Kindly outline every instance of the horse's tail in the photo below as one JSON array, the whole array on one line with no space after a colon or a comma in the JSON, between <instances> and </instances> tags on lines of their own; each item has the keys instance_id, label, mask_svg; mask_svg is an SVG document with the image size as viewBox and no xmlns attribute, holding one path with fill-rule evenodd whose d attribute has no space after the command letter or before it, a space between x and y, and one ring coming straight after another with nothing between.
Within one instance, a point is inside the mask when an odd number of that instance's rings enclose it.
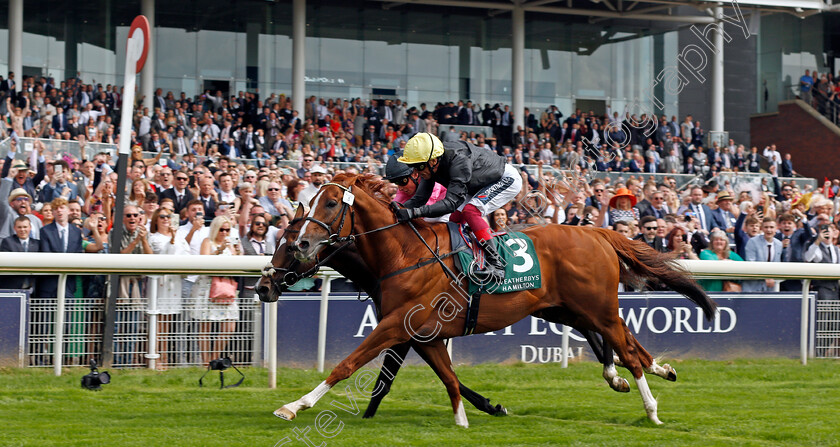
<instances>
[{"instance_id":1,"label":"horse's tail","mask_svg":"<svg viewBox=\"0 0 840 447\"><path fill-rule=\"evenodd\" d=\"M645 280L661 282L672 290L683 295L702 308L707 319L711 320L714 316L717 305L694 280L686 270L674 262L674 255L658 252L642 242L630 240L616 232L608 230L599 231L615 250L619 258L620 272L620 280L626 284L642 284Z\"/></svg>"}]
</instances>

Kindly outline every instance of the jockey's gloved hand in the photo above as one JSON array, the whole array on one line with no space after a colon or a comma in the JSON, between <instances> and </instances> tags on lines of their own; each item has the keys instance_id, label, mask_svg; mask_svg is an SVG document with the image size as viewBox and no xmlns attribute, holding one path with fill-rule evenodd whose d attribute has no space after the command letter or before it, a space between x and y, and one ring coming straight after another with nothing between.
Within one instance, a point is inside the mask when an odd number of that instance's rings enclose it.
<instances>
[{"instance_id":1,"label":"jockey's gloved hand","mask_svg":"<svg viewBox=\"0 0 840 447\"><path fill-rule=\"evenodd\" d=\"M401 208L396 211L396 217L398 222L407 222L415 217L414 209L406 208Z\"/></svg>"}]
</instances>

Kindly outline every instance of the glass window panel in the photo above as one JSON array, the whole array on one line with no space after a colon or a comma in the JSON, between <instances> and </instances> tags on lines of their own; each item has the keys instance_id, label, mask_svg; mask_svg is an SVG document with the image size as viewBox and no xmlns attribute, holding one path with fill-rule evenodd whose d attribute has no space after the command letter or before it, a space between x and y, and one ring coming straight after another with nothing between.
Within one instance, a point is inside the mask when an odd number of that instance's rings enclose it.
<instances>
[{"instance_id":1,"label":"glass window panel","mask_svg":"<svg viewBox=\"0 0 840 447\"><path fill-rule=\"evenodd\" d=\"M198 74L204 78L227 79L234 77L234 69L231 59L237 48L236 43L236 37L237 33L232 32L203 30L198 32L197 43L197 60L199 61Z\"/></svg>"},{"instance_id":2,"label":"glass window panel","mask_svg":"<svg viewBox=\"0 0 840 447\"><path fill-rule=\"evenodd\" d=\"M333 85L358 86L363 86L363 42L354 40L346 39L322 38L320 41L320 59L330 63L322 65L320 76L333 80Z\"/></svg>"},{"instance_id":3,"label":"glass window panel","mask_svg":"<svg viewBox=\"0 0 840 447\"><path fill-rule=\"evenodd\" d=\"M165 77L190 77L194 78L198 75L196 54L198 33L188 32L183 29L169 28L156 28L155 34L158 44L155 49L156 76ZM118 32L118 37L124 42L127 37ZM200 64L204 65L206 61L202 59ZM124 53L122 59L124 64Z\"/></svg>"}]
</instances>

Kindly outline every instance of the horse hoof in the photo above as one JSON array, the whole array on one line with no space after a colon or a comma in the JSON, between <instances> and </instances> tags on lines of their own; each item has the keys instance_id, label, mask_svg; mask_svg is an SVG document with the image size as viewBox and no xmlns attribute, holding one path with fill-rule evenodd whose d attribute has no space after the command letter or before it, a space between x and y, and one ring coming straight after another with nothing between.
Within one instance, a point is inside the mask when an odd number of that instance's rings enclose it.
<instances>
[{"instance_id":1,"label":"horse hoof","mask_svg":"<svg viewBox=\"0 0 840 447\"><path fill-rule=\"evenodd\" d=\"M655 415L651 416L649 416L650 420L656 425L663 425L663 422Z\"/></svg>"},{"instance_id":2,"label":"horse hoof","mask_svg":"<svg viewBox=\"0 0 840 447\"><path fill-rule=\"evenodd\" d=\"M505 407L500 404L497 404L495 408L496 410L494 414L492 415L499 417L507 416L508 412Z\"/></svg>"},{"instance_id":3,"label":"horse hoof","mask_svg":"<svg viewBox=\"0 0 840 447\"><path fill-rule=\"evenodd\" d=\"M614 382L610 383L611 388L617 392L625 393L630 392L629 382L625 379L621 377L616 377Z\"/></svg>"},{"instance_id":4,"label":"horse hoof","mask_svg":"<svg viewBox=\"0 0 840 447\"><path fill-rule=\"evenodd\" d=\"M284 406L279 409L275 410L273 414L277 417L285 420L289 421L293 420L296 416L296 414L291 411Z\"/></svg>"},{"instance_id":5,"label":"horse hoof","mask_svg":"<svg viewBox=\"0 0 840 447\"><path fill-rule=\"evenodd\" d=\"M663 365L667 370L667 375L666 380L671 381L673 382L677 380L677 374L674 368L667 364Z\"/></svg>"}]
</instances>

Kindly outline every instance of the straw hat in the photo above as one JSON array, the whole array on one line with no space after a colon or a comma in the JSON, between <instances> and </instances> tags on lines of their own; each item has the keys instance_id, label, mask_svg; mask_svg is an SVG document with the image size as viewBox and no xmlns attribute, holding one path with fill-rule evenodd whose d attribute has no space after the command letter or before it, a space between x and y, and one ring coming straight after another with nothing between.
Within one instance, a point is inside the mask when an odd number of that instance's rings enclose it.
<instances>
[{"instance_id":1,"label":"straw hat","mask_svg":"<svg viewBox=\"0 0 840 447\"><path fill-rule=\"evenodd\" d=\"M633 193L629 189L625 188L619 188L614 196L610 199L609 206L614 208L617 200L622 197L628 197L631 201L631 206L635 206L637 202L637 199Z\"/></svg>"},{"instance_id":2,"label":"straw hat","mask_svg":"<svg viewBox=\"0 0 840 447\"><path fill-rule=\"evenodd\" d=\"M719 191L716 197L715 203L718 203L723 200L730 200L734 201L734 198L726 191Z\"/></svg>"},{"instance_id":3,"label":"straw hat","mask_svg":"<svg viewBox=\"0 0 840 447\"><path fill-rule=\"evenodd\" d=\"M802 204L807 210L810 206L810 202L812 197L812 192L807 193L796 198L795 198L791 204L791 206L796 206L800 204Z\"/></svg>"}]
</instances>

